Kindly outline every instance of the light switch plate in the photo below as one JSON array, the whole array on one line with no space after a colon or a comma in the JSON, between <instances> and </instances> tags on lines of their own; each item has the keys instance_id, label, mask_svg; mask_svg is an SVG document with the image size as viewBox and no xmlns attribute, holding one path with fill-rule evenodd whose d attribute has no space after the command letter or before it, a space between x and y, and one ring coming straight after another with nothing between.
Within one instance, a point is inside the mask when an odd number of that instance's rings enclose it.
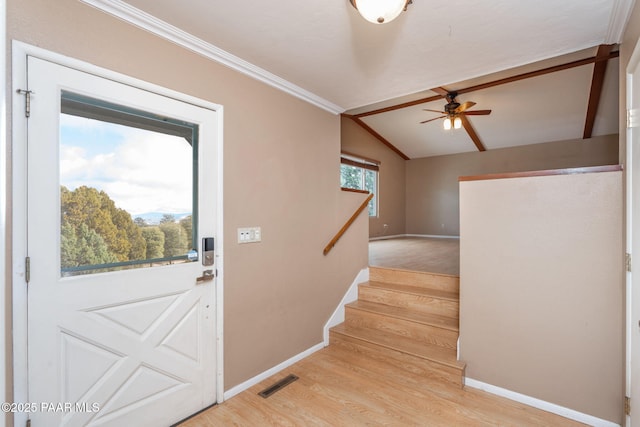
<instances>
[{"instance_id":1,"label":"light switch plate","mask_svg":"<svg viewBox=\"0 0 640 427\"><path fill-rule=\"evenodd\" d=\"M261 227L242 227L237 229L238 231L238 243L242 244L245 243L252 243L261 242Z\"/></svg>"}]
</instances>

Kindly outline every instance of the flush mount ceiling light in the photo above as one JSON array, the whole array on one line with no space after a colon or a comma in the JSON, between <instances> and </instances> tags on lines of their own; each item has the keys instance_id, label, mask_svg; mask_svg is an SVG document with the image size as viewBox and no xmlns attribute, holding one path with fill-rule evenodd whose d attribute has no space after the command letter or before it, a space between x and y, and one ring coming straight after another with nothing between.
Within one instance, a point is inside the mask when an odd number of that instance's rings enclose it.
<instances>
[{"instance_id":1,"label":"flush mount ceiling light","mask_svg":"<svg viewBox=\"0 0 640 427\"><path fill-rule=\"evenodd\" d=\"M375 24L381 24L390 22L399 16L401 12L406 10L408 5L412 4L412 0L349 0L353 7L357 10L364 19Z\"/></svg>"}]
</instances>

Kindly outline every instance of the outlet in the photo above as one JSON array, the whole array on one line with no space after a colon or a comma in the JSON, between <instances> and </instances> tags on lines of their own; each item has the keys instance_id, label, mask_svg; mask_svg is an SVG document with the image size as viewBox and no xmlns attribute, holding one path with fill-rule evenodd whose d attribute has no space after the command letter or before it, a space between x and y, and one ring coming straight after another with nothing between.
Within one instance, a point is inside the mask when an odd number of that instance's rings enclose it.
<instances>
[{"instance_id":1,"label":"outlet","mask_svg":"<svg viewBox=\"0 0 640 427\"><path fill-rule=\"evenodd\" d=\"M242 244L245 243L252 243L261 242L261 227L245 227L237 229L238 237L238 243Z\"/></svg>"}]
</instances>

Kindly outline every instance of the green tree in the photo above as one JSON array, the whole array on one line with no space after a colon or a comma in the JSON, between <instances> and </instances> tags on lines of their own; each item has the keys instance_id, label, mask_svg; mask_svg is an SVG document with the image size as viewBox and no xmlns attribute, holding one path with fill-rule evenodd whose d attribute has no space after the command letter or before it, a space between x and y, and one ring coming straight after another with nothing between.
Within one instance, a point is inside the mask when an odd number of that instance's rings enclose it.
<instances>
[{"instance_id":1,"label":"green tree","mask_svg":"<svg viewBox=\"0 0 640 427\"><path fill-rule=\"evenodd\" d=\"M134 220L134 223L139 227L144 227L148 226L148 225L144 219L140 217L136 217Z\"/></svg>"},{"instance_id":2,"label":"green tree","mask_svg":"<svg viewBox=\"0 0 640 427\"><path fill-rule=\"evenodd\" d=\"M175 223L176 221L176 219L174 215L170 214L163 214L163 215L159 222L160 224L171 223Z\"/></svg>"},{"instance_id":3,"label":"green tree","mask_svg":"<svg viewBox=\"0 0 640 427\"><path fill-rule=\"evenodd\" d=\"M84 238L87 244L98 244L92 233L97 234L107 246L108 252L116 258L113 262L146 259L146 243L139 228L133 221L130 214L124 210L116 207L115 203L105 192L86 186L79 187L71 191L62 185L61 190L61 204L62 224L72 228L77 239L77 245L81 244L80 239ZM65 230L63 230L61 247L70 247L72 240L65 241ZM71 236L70 230L66 229L66 235ZM76 253L76 261L82 254ZM87 230L82 229L83 225L87 226ZM67 255L71 255L72 251L67 251ZM95 255L99 258L104 256Z\"/></svg>"},{"instance_id":4,"label":"green tree","mask_svg":"<svg viewBox=\"0 0 640 427\"><path fill-rule=\"evenodd\" d=\"M78 265L77 261L79 248L77 236L74 227L63 219L63 222L61 226L61 267L64 268L73 267Z\"/></svg>"},{"instance_id":5,"label":"green tree","mask_svg":"<svg viewBox=\"0 0 640 427\"><path fill-rule=\"evenodd\" d=\"M183 218L179 221L179 223L184 230L186 234L188 240L190 244L189 243L189 247L190 249L192 245L193 247L192 240L193 233L192 230L192 215L190 215Z\"/></svg>"},{"instance_id":6,"label":"green tree","mask_svg":"<svg viewBox=\"0 0 640 427\"><path fill-rule=\"evenodd\" d=\"M164 252L165 236L159 227L146 227L141 229L142 235L146 242L146 259L156 259L164 257Z\"/></svg>"},{"instance_id":7,"label":"green tree","mask_svg":"<svg viewBox=\"0 0 640 427\"><path fill-rule=\"evenodd\" d=\"M171 257L185 255L188 251L190 247L190 242L183 227L174 222L166 222L159 225L160 230L164 233L164 257Z\"/></svg>"},{"instance_id":8,"label":"green tree","mask_svg":"<svg viewBox=\"0 0 640 427\"><path fill-rule=\"evenodd\" d=\"M343 164L340 169L341 187L348 188L358 189L362 189L362 177L363 169L361 168Z\"/></svg>"},{"instance_id":9,"label":"green tree","mask_svg":"<svg viewBox=\"0 0 640 427\"><path fill-rule=\"evenodd\" d=\"M118 258L114 254L110 252L103 238L85 224L81 224L77 232L68 222L62 225L61 262L61 267L64 268L80 266L105 264L117 262Z\"/></svg>"}]
</instances>

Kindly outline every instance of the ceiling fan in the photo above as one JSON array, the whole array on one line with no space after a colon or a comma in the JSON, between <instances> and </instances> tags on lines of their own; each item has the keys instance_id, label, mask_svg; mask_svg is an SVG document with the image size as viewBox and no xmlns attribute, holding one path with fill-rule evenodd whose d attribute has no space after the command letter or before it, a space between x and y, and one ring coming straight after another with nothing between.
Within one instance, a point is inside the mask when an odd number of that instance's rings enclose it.
<instances>
[{"instance_id":1,"label":"ceiling fan","mask_svg":"<svg viewBox=\"0 0 640 427\"><path fill-rule=\"evenodd\" d=\"M431 90L446 98L447 103L444 107L444 111L428 109L423 110L443 114L443 115L430 119L419 122L422 124L437 120L444 118L443 126L446 131L452 128L457 129L464 127L467 132L479 150L484 151L486 150L466 116L475 115L489 115L492 110L468 110L477 104L474 102L468 101L461 104L455 100L458 94L456 91L448 91L443 88L439 87Z\"/></svg>"}]
</instances>

